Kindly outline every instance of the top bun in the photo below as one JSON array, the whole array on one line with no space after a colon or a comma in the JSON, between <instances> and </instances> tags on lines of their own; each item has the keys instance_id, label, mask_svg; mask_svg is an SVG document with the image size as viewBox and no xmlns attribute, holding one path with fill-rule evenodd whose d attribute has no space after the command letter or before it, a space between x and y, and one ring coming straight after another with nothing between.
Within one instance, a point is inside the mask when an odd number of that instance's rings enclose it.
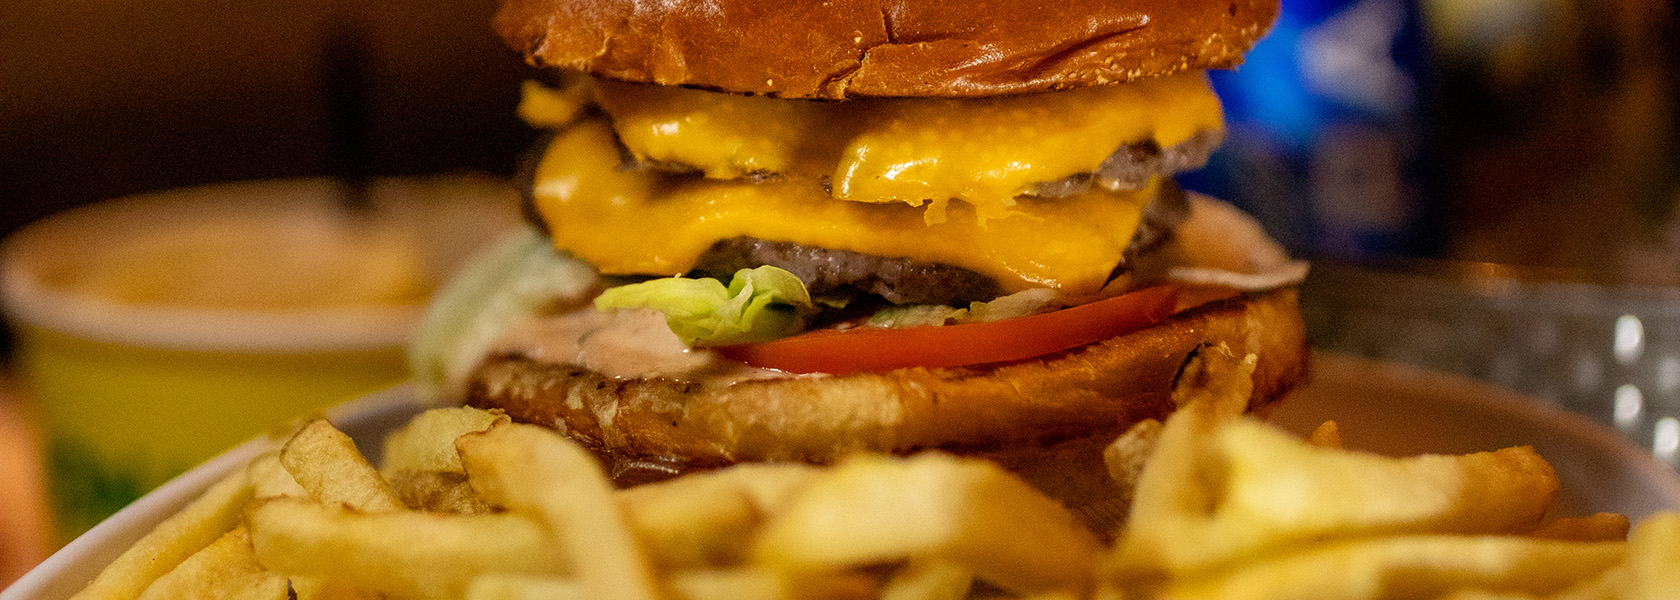
<instances>
[{"instance_id":1,"label":"top bun","mask_svg":"<svg viewBox=\"0 0 1680 600\"><path fill-rule=\"evenodd\" d=\"M1279 10L1279 0L974 0L960 3L938 0L665 0L650 3L625 0L507 0L494 20L498 33L534 65L576 69L606 78L794 98L841 99L857 97L972 97L1056 90L1129 81L1192 69L1231 68L1268 29Z\"/></svg>"}]
</instances>

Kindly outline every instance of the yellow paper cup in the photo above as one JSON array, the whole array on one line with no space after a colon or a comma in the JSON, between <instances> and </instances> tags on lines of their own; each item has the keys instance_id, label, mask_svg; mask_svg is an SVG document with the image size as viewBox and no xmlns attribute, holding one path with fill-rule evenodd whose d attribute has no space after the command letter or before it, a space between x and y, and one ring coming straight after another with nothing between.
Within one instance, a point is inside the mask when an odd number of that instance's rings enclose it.
<instances>
[{"instance_id":1,"label":"yellow paper cup","mask_svg":"<svg viewBox=\"0 0 1680 600\"><path fill-rule=\"evenodd\" d=\"M388 181L375 188L378 211L347 213L338 205L339 189L328 180L284 180L191 188L112 201L61 213L25 228L0 247L0 287L15 337L15 365L33 399L47 445L52 506L64 542L169 478L240 442L290 419L398 382L408 376L403 347L432 289L473 245L515 222L512 198L495 181L454 179L446 181Z\"/></svg>"}]
</instances>

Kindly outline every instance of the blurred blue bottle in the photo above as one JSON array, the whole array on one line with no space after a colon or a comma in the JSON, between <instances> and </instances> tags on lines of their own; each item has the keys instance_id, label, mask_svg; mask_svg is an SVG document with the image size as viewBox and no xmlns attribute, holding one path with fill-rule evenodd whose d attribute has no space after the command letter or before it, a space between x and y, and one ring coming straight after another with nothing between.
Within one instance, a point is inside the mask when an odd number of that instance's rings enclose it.
<instances>
[{"instance_id":1,"label":"blurred blue bottle","mask_svg":"<svg viewBox=\"0 0 1680 600\"><path fill-rule=\"evenodd\" d=\"M1429 191L1423 100L1429 79L1420 13L1413 0L1286 0L1273 30L1249 55L1238 71L1215 71L1210 76L1225 105L1228 127L1225 143L1204 169L1181 178L1186 188L1225 198L1257 216L1271 233L1300 255L1351 258L1373 256L1438 257L1443 246L1439 211Z\"/></svg>"}]
</instances>

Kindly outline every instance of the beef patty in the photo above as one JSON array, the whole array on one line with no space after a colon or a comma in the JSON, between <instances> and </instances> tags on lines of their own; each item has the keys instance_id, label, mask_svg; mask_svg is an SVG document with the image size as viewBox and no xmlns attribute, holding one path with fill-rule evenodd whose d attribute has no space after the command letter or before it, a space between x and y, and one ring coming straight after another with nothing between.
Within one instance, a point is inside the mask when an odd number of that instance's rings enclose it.
<instances>
[{"instance_id":1,"label":"beef patty","mask_svg":"<svg viewBox=\"0 0 1680 600\"><path fill-rule=\"evenodd\" d=\"M689 275L728 279L737 270L769 265L785 269L800 278L814 296L859 292L876 295L894 304L937 304L961 306L974 301L987 301L1002 295L1002 289L997 282L982 274L952 265L893 257L883 257L780 241L772 241L748 237L736 237L715 242L699 259ZM1111 278L1126 272L1131 258L1167 242L1173 228L1188 218L1189 206L1181 188L1164 181L1159 194L1145 207L1142 220Z\"/></svg>"}]
</instances>

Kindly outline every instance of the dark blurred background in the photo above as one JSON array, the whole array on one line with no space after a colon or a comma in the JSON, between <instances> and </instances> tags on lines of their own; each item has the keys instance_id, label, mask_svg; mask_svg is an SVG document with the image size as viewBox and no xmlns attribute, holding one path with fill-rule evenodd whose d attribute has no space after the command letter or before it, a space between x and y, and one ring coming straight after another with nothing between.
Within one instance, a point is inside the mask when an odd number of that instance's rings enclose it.
<instances>
[{"instance_id":1,"label":"dark blurred background","mask_svg":"<svg viewBox=\"0 0 1680 600\"><path fill-rule=\"evenodd\" d=\"M1224 149L1190 184L1234 200L1261 218L1272 232L1299 252L1313 257L1361 261L1417 258L1488 262L1536 269L1553 277L1668 286L1680 285L1680 232L1672 215L1680 187L1680 143L1676 143L1680 57L1674 4L1665 0L1284 0L1284 13L1270 34L1235 73L1214 73L1232 125Z\"/></svg>"},{"instance_id":2,"label":"dark blurred background","mask_svg":"<svg viewBox=\"0 0 1680 600\"><path fill-rule=\"evenodd\" d=\"M1680 285L1680 227L1671 215L1680 185L1680 145L1675 142L1679 56L1673 4L1665 0L1285 0L1284 16L1238 72L1215 74L1231 122L1226 144L1208 168L1185 179L1189 187L1216 193L1250 210L1298 254L1323 261L1370 262L1449 259L1519 266L1569 278L1662 285ZM214 181L319 174L388 175L464 170L506 174L534 135L512 116L519 81L533 73L489 31L495 0L12 0L0 14L0 234L65 207L132 193Z\"/></svg>"},{"instance_id":3,"label":"dark blurred background","mask_svg":"<svg viewBox=\"0 0 1680 600\"><path fill-rule=\"evenodd\" d=\"M489 29L495 0L10 0L0 12L0 234L63 208L139 192L217 181L324 174L398 175L456 171L511 172L515 157L534 137L513 115L520 80L530 74L517 55L503 47ZM345 116L357 121L347 130ZM342 165L348 156L360 164Z\"/></svg>"}]
</instances>

